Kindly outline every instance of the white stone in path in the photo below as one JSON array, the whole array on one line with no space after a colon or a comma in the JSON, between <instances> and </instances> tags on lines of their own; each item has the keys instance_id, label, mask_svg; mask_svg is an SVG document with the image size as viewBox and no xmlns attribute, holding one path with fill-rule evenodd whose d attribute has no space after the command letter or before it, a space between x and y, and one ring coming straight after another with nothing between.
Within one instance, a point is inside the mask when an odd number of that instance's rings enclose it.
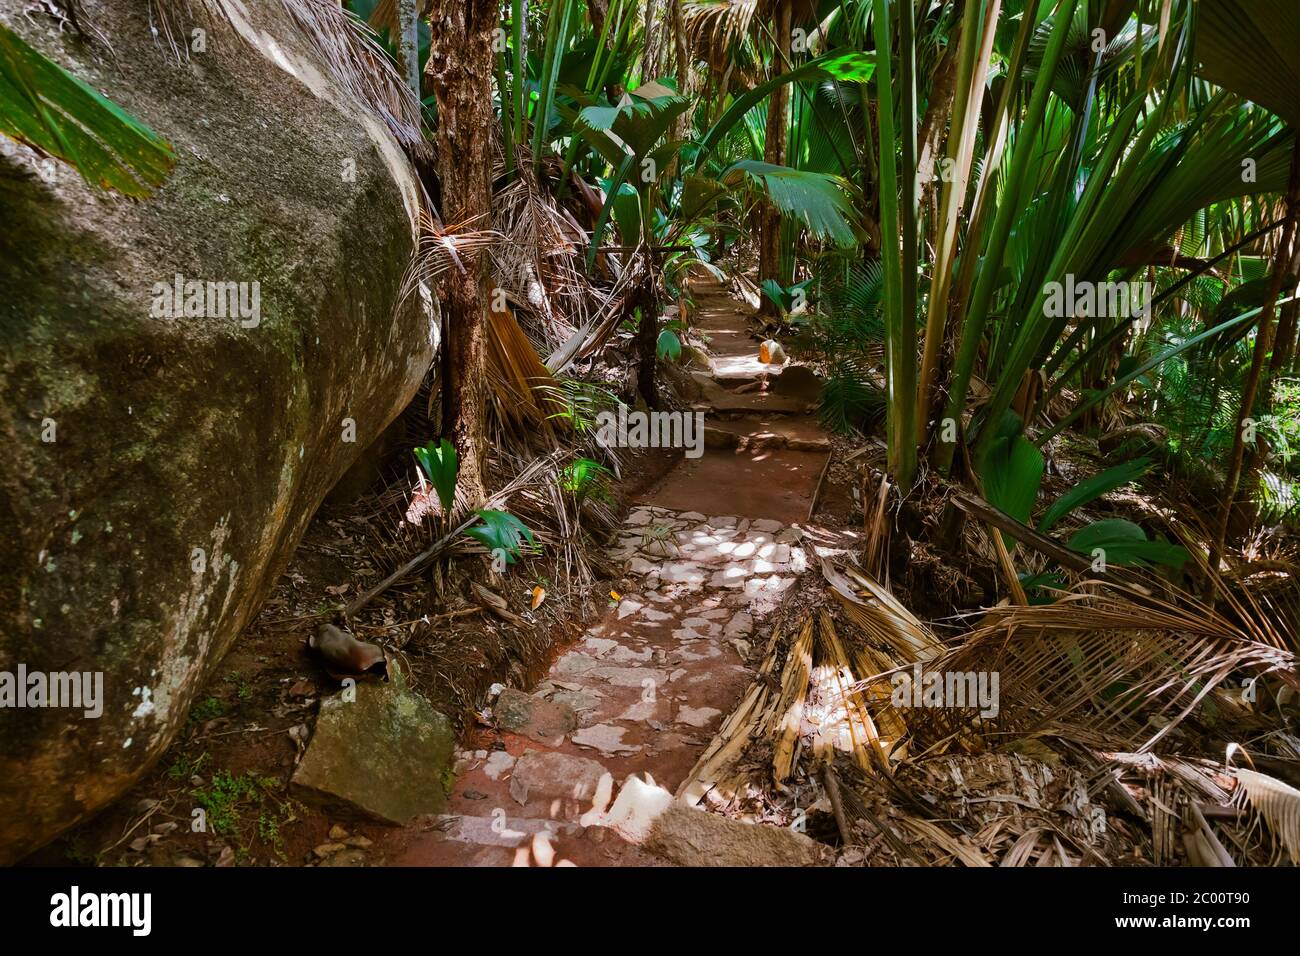
<instances>
[{"instance_id":1,"label":"white stone in path","mask_svg":"<svg viewBox=\"0 0 1300 956\"><path fill-rule=\"evenodd\" d=\"M596 658L604 658L609 651L618 646L618 642L614 640L589 636L584 640L584 645Z\"/></svg>"},{"instance_id":2,"label":"white stone in path","mask_svg":"<svg viewBox=\"0 0 1300 956\"><path fill-rule=\"evenodd\" d=\"M502 773L513 768L517 759L504 751L493 751L489 756L483 768L486 775L493 780L498 780Z\"/></svg>"},{"instance_id":3,"label":"white stone in path","mask_svg":"<svg viewBox=\"0 0 1300 956\"><path fill-rule=\"evenodd\" d=\"M733 564L725 569L713 573L709 582L710 586L716 588L738 588L745 587L749 573L744 564Z\"/></svg>"},{"instance_id":4,"label":"white stone in path","mask_svg":"<svg viewBox=\"0 0 1300 956\"><path fill-rule=\"evenodd\" d=\"M649 648L639 651L635 651L628 647L619 645L608 658L615 663L626 663L647 662L651 660L653 654L653 650Z\"/></svg>"},{"instance_id":5,"label":"white stone in path","mask_svg":"<svg viewBox=\"0 0 1300 956\"><path fill-rule=\"evenodd\" d=\"M554 669L555 673L574 675L581 674L591 670L599 665L599 661L589 655L578 652L569 652L561 657L557 662Z\"/></svg>"},{"instance_id":6,"label":"white stone in path","mask_svg":"<svg viewBox=\"0 0 1300 956\"><path fill-rule=\"evenodd\" d=\"M624 742L622 738L627 729L609 724L599 724L579 730L572 735L571 740L575 745L597 750L603 754L635 753L641 750L640 746Z\"/></svg>"},{"instance_id":7,"label":"white stone in path","mask_svg":"<svg viewBox=\"0 0 1300 956\"><path fill-rule=\"evenodd\" d=\"M705 573L696 563L683 561L666 564L659 573L662 580L668 583L701 584L705 581Z\"/></svg>"},{"instance_id":8,"label":"white stone in path","mask_svg":"<svg viewBox=\"0 0 1300 956\"><path fill-rule=\"evenodd\" d=\"M711 722L721 714L719 710L707 707L697 708L683 706L678 712L678 720L691 726L701 728L708 726Z\"/></svg>"},{"instance_id":9,"label":"white stone in path","mask_svg":"<svg viewBox=\"0 0 1300 956\"><path fill-rule=\"evenodd\" d=\"M753 626L752 615L746 611L739 611L733 616L724 629L724 635L728 637L746 637L752 632Z\"/></svg>"},{"instance_id":10,"label":"white stone in path","mask_svg":"<svg viewBox=\"0 0 1300 956\"><path fill-rule=\"evenodd\" d=\"M660 685L667 679L663 671L651 668L644 668L629 666L602 666L591 672L594 676L616 686L625 687L645 687L648 680L656 686Z\"/></svg>"}]
</instances>

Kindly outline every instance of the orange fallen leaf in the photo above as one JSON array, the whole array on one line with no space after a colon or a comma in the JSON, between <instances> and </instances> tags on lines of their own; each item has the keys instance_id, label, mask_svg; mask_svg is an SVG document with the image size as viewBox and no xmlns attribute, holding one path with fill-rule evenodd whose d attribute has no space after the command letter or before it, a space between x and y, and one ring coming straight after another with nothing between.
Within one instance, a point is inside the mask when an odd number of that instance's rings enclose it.
<instances>
[{"instance_id":1,"label":"orange fallen leaf","mask_svg":"<svg viewBox=\"0 0 1300 956\"><path fill-rule=\"evenodd\" d=\"M531 607L533 610L537 609L546 597L546 590L539 585L534 587L532 594L532 600Z\"/></svg>"}]
</instances>

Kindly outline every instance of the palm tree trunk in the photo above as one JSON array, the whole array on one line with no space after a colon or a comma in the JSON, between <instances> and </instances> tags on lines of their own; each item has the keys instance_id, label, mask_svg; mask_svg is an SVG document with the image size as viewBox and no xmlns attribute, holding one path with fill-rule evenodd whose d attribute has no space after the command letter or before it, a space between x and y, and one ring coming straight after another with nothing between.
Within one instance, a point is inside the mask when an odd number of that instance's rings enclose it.
<instances>
[{"instance_id":1,"label":"palm tree trunk","mask_svg":"<svg viewBox=\"0 0 1300 956\"><path fill-rule=\"evenodd\" d=\"M1300 303L1293 298L1290 302L1285 303L1281 311L1269 372L1270 379L1281 371L1289 368L1294 348L1297 326L1297 317L1300 312ZM1293 295L1296 287L1296 277L1300 275L1300 243L1293 242L1293 249L1288 268L1288 278L1283 290Z\"/></svg>"},{"instance_id":2,"label":"palm tree trunk","mask_svg":"<svg viewBox=\"0 0 1300 956\"><path fill-rule=\"evenodd\" d=\"M399 37L399 60L403 76L408 84L414 91L417 99L421 98L418 56L418 32L419 18L417 8L417 0L398 0Z\"/></svg>"},{"instance_id":3,"label":"palm tree trunk","mask_svg":"<svg viewBox=\"0 0 1300 956\"><path fill-rule=\"evenodd\" d=\"M769 279L780 281L781 218L779 211L770 202L762 205L759 240L759 282ZM774 164L782 164L784 160L787 126L786 115L789 90L788 84L780 84L769 96L763 161ZM777 9L775 40L777 47L775 70L778 75L788 72L791 43L792 4L787 0ZM765 295L762 299L762 315L776 317L776 306Z\"/></svg>"},{"instance_id":4,"label":"palm tree trunk","mask_svg":"<svg viewBox=\"0 0 1300 956\"><path fill-rule=\"evenodd\" d=\"M493 114L492 79L494 65L493 36L500 15L495 0L437 0L431 16L431 48L426 70L438 108L438 128L434 136L445 223L473 222L473 228L484 228L490 211ZM487 259L478 249L467 247L459 252L465 270L449 270L443 284L448 333L445 345L442 388L443 428L456 447L460 461L460 484L472 501L483 500L487 484L486 467L487 364L485 346L487 297L485 288Z\"/></svg>"},{"instance_id":5,"label":"palm tree trunk","mask_svg":"<svg viewBox=\"0 0 1300 956\"><path fill-rule=\"evenodd\" d=\"M659 408L657 389L657 363L658 315L659 309L656 282L657 273L652 252L647 252L648 261L646 275L641 281L635 303L642 310L637 331L637 347L639 359L637 374L638 390L648 409L653 411Z\"/></svg>"},{"instance_id":6,"label":"palm tree trunk","mask_svg":"<svg viewBox=\"0 0 1300 956\"><path fill-rule=\"evenodd\" d=\"M1216 590L1217 573L1225 546L1228 528L1242 479L1245 456L1245 422L1252 416L1264 370L1266 358L1272 346L1273 321L1277 301L1289 267L1297 213L1300 202L1300 138L1293 151L1286 205L1286 219L1274 259L1272 276L1265 308L1260 312L1252 361L1244 387L1234 435L1228 471L1214 536L1209 551L1210 580L1208 584L1208 602L1213 603ZM1251 469L1257 464L1252 456Z\"/></svg>"}]
</instances>

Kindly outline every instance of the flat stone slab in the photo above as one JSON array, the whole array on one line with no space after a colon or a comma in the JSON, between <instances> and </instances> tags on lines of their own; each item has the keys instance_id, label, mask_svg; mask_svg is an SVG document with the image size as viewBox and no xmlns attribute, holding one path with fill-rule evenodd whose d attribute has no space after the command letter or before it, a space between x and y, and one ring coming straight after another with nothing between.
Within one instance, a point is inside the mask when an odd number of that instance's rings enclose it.
<instances>
[{"instance_id":1,"label":"flat stone slab","mask_svg":"<svg viewBox=\"0 0 1300 956\"><path fill-rule=\"evenodd\" d=\"M540 751L528 750L517 760L509 785L510 795L521 805L526 805L530 799L561 799L588 803L595 794L597 785L606 768L591 759L556 751Z\"/></svg>"},{"instance_id":2,"label":"flat stone slab","mask_svg":"<svg viewBox=\"0 0 1300 956\"><path fill-rule=\"evenodd\" d=\"M574 708L565 704L530 695L513 687L502 690L493 707L493 713L500 728L540 742L555 745L579 726Z\"/></svg>"},{"instance_id":3,"label":"flat stone slab","mask_svg":"<svg viewBox=\"0 0 1300 956\"><path fill-rule=\"evenodd\" d=\"M800 867L815 866L825 862L827 855L819 844L808 837L788 829L765 824L748 824L721 815L675 804L655 820L645 845L647 849L682 866L765 867Z\"/></svg>"},{"instance_id":4,"label":"flat stone slab","mask_svg":"<svg viewBox=\"0 0 1300 956\"><path fill-rule=\"evenodd\" d=\"M348 690L323 699L309 746L292 778L293 786L303 794L384 822L403 825L420 815L438 813L445 805L451 777L455 738L449 719L406 685L405 678L393 667L393 679L387 683L358 682L353 701Z\"/></svg>"},{"instance_id":5,"label":"flat stone slab","mask_svg":"<svg viewBox=\"0 0 1300 956\"><path fill-rule=\"evenodd\" d=\"M631 744L623 741L623 736L628 729L610 724L598 724L581 729L570 738L575 745L596 750L605 755L636 753L642 749L639 745Z\"/></svg>"},{"instance_id":6,"label":"flat stone slab","mask_svg":"<svg viewBox=\"0 0 1300 956\"><path fill-rule=\"evenodd\" d=\"M580 829L575 823L546 819L486 816L464 816L444 815L438 819L446 839L483 846L516 847L540 831L555 835L577 833Z\"/></svg>"}]
</instances>

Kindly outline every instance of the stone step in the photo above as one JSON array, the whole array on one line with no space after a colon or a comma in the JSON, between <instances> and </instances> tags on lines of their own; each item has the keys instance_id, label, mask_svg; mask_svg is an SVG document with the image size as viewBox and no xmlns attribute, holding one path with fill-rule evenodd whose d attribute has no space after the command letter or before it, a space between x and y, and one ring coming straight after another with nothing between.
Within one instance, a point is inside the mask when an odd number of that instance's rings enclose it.
<instances>
[{"instance_id":1,"label":"stone step","mask_svg":"<svg viewBox=\"0 0 1300 956\"><path fill-rule=\"evenodd\" d=\"M812 415L772 415L759 417L746 416L731 420L716 418L705 426L705 448L730 449L742 451L782 448L803 451L830 451L831 440Z\"/></svg>"},{"instance_id":2,"label":"stone step","mask_svg":"<svg viewBox=\"0 0 1300 956\"><path fill-rule=\"evenodd\" d=\"M819 402L821 383L817 375L806 366L788 365L777 374L768 374L765 379L757 376L748 381L734 379L725 383L729 388L705 373L696 371L690 374L700 390L700 398L692 405L695 410L713 411L723 415L735 413L760 415L769 414L779 415L804 414L814 411Z\"/></svg>"}]
</instances>

